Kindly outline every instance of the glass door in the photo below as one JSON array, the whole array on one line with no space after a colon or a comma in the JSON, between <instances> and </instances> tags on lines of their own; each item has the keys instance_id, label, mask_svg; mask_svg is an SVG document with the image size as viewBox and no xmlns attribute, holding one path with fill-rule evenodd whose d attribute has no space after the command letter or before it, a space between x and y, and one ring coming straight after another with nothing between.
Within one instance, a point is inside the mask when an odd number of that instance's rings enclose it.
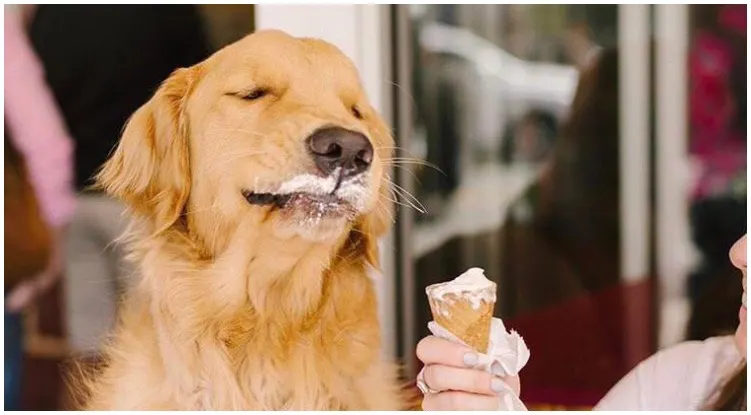
<instances>
[{"instance_id":1,"label":"glass door","mask_svg":"<svg viewBox=\"0 0 751 415\"><path fill-rule=\"evenodd\" d=\"M413 351L431 318L423 287L455 277L470 267L480 267L499 285L495 314L523 335L533 354L523 373L522 399L532 408L584 408L593 406L623 375L656 350L689 339L699 340L732 332L738 323L740 280L728 261L727 250L746 230L746 5L412 5L393 8L396 129L402 159L407 165L396 171L399 184L416 198L400 209L397 241L400 301L400 352L413 376L420 370Z\"/></svg>"},{"instance_id":2,"label":"glass door","mask_svg":"<svg viewBox=\"0 0 751 415\"><path fill-rule=\"evenodd\" d=\"M397 131L403 158L425 160L399 175L400 184L421 202L412 209L401 208L399 241L403 314L402 351L414 375L420 369L413 355L415 343L426 334L431 317L423 287L455 277L470 267L479 266L499 285L495 314L524 336L533 353L524 373L523 399L532 407L585 407L593 405L620 377L654 350L653 281L650 259L652 239L650 81L650 6L580 5L413 5L396 7Z\"/></svg>"}]
</instances>

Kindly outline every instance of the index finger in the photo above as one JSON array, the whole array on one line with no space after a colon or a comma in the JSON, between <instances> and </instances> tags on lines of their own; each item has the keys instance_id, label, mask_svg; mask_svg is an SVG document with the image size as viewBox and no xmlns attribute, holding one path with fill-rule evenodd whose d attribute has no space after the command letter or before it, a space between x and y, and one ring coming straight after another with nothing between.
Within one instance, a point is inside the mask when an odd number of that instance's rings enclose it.
<instances>
[{"instance_id":1,"label":"index finger","mask_svg":"<svg viewBox=\"0 0 751 415\"><path fill-rule=\"evenodd\" d=\"M422 339L417 345L416 352L418 358L424 365L437 364L461 368L468 367L472 367L477 364L479 358L478 354L469 347L434 336L429 336Z\"/></svg>"}]
</instances>

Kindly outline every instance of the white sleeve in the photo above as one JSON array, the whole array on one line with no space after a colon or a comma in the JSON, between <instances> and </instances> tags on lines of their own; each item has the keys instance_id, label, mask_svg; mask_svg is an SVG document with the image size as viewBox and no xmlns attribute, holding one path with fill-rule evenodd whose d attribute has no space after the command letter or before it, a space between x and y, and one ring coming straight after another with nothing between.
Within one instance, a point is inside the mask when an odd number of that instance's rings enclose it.
<instances>
[{"instance_id":1,"label":"white sleeve","mask_svg":"<svg viewBox=\"0 0 751 415\"><path fill-rule=\"evenodd\" d=\"M702 342L696 341L686 342L657 353L641 363L616 384L596 406L593 410L698 410L703 406L725 370L729 349L731 354L733 347L728 338L713 338Z\"/></svg>"}]
</instances>

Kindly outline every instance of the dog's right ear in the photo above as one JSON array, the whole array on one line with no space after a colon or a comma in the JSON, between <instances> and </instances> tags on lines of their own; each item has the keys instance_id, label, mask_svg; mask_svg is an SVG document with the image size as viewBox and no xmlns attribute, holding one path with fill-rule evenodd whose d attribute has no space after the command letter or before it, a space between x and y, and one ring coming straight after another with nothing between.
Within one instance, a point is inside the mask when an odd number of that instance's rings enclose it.
<instances>
[{"instance_id":1,"label":"dog's right ear","mask_svg":"<svg viewBox=\"0 0 751 415\"><path fill-rule=\"evenodd\" d=\"M188 134L188 125L184 112L187 98L199 75L200 68L196 67L177 70L163 83L152 98L134 113L127 123L117 148L96 177L97 185L107 193L125 203L136 214L152 222L154 232L160 232L168 228L181 217L190 193L190 164Z\"/></svg>"}]
</instances>

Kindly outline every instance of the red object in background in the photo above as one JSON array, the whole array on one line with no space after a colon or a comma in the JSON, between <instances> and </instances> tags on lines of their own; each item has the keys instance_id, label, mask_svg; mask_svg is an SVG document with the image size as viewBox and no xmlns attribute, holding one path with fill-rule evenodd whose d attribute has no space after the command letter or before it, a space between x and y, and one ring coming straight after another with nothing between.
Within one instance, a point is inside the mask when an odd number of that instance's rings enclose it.
<instances>
[{"instance_id":1,"label":"red object in background","mask_svg":"<svg viewBox=\"0 0 751 415\"><path fill-rule=\"evenodd\" d=\"M690 111L692 127L698 137L694 138L694 151L702 152L711 149L711 145L719 138L710 136L726 133L735 114L734 104L729 89L729 76L733 59L732 50L725 40L720 36L709 31L702 31L695 36L693 47L689 57L689 63L691 80L690 97Z\"/></svg>"},{"instance_id":2,"label":"red object in background","mask_svg":"<svg viewBox=\"0 0 751 415\"><path fill-rule=\"evenodd\" d=\"M568 407L590 407L596 404L616 382L654 351L652 312L652 283L649 279L630 285L624 284L598 293L580 297L560 305L505 321L507 327L520 332L531 351L530 363L521 371L522 385L522 399L527 406L556 405Z\"/></svg>"},{"instance_id":3,"label":"red object in background","mask_svg":"<svg viewBox=\"0 0 751 415\"><path fill-rule=\"evenodd\" d=\"M728 29L735 31L740 34L745 35L747 34L747 4L734 4L732 5L723 5L718 18L720 25Z\"/></svg>"},{"instance_id":4,"label":"red object in background","mask_svg":"<svg viewBox=\"0 0 751 415\"><path fill-rule=\"evenodd\" d=\"M692 194L693 199L701 199L725 192L730 182L745 170L746 158L746 131L738 129L735 125L738 118L747 116L739 112L734 96L731 83L731 74L735 65L739 65L743 58L730 40L734 36L746 37L747 27L746 5L723 5L719 13L718 22L723 30L709 29L699 30L694 37L689 57L690 88L689 93L689 108L691 135L690 151L700 163L702 169L698 182L693 185Z\"/></svg>"}]
</instances>

